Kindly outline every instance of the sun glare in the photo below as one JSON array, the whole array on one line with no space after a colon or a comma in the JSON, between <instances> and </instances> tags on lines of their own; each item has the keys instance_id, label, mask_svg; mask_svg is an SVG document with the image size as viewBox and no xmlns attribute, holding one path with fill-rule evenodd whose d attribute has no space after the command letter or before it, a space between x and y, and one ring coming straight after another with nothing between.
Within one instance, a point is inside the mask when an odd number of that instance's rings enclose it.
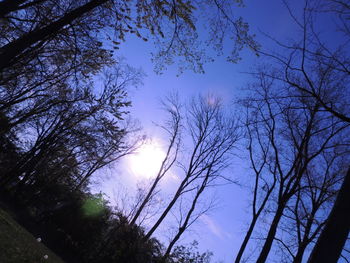
<instances>
[{"instance_id":1,"label":"sun glare","mask_svg":"<svg viewBox=\"0 0 350 263\"><path fill-rule=\"evenodd\" d=\"M130 167L133 173L138 177L147 178L151 178L156 176L163 160L165 156L165 153L157 142L151 142L141 146L138 150L134 155L130 156Z\"/></svg>"}]
</instances>

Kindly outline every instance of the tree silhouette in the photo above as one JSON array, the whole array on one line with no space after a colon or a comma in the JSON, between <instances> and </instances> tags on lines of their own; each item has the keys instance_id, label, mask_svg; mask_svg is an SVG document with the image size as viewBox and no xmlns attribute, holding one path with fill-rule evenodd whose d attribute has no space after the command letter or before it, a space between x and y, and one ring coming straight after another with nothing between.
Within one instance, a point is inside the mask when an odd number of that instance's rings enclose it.
<instances>
[{"instance_id":1,"label":"tree silhouette","mask_svg":"<svg viewBox=\"0 0 350 263\"><path fill-rule=\"evenodd\" d=\"M239 128L236 121L233 116L227 116L218 98L208 96L204 97L193 98L188 106L186 115L182 114L178 116L185 119L184 128L191 139L191 146L187 151L185 161L178 164L182 171L183 175L180 182L171 199L164 209L159 217L144 237L149 239L167 216L181 197L191 195L189 209L181 211L183 220L179 222L179 229L170 242L164 254L164 258L169 257L171 251L174 246L186 229L192 225L206 209L202 212L198 212L198 204L201 197L206 190L221 178L223 170L229 165L230 156L240 136ZM175 109L180 109L172 106L177 101L171 101L167 110L171 112Z\"/></svg>"},{"instance_id":2,"label":"tree silhouette","mask_svg":"<svg viewBox=\"0 0 350 263\"><path fill-rule=\"evenodd\" d=\"M345 123L349 123L350 119L348 115L350 103L348 98L349 90L348 80L349 78L349 56L347 47L349 35L349 22L346 18L349 12L349 7L346 1L340 1L326 0L324 1L304 1L304 11L301 19L298 20L287 3L286 5L302 34L299 41L291 45L278 43L282 48L289 52L276 54L267 53L266 55L272 58L280 64L281 68L284 72L284 80L290 87L300 91L300 96L309 97L317 101L322 109ZM350 199L350 195L344 194L350 192L347 183L349 179L347 177L349 173L346 173L345 179L336 201L334 207L310 258L308 262L317 262L324 259L328 262L336 262L339 258L349 232L350 215L343 212ZM315 21L321 17L323 13L331 16L335 24L341 35L337 44L336 48L332 48L321 33L318 33L317 24ZM337 230L330 230L332 226L337 226Z\"/></svg>"},{"instance_id":3,"label":"tree silhouette","mask_svg":"<svg viewBox=\"0 0 350 263\"><path fill-rule=\"evenodd\" d=\"M269 203L268 210L272 215L272 220L270 224L260 253L257 262L265 262L271 250L274 240L278 242L294 256L293 249L288 247L278 235L283 229L281 225L291 206L300 194L307 192L307 195L313 195L312 188L303 185L307 177L311 178L315 184L318 170L311 168L318 163L322 163L323 156L330 157L329 149L335 149L339 147L346 147L343 141L348 125L325 113L321 109L319 104L312 99L302 97L299 93L292 89L281 90L284 84L283 73L275 69L268 70L265 66L253 74L258 81L251 86L252 93L243 102L247 110L247 126L248 148L255 177L253 200L253 215L251 223L236 260L241 260L242 255L256 223L259 217ZM323 194L327 199L329 189L323 189ZM308 202L305 196L301 202ZM322 179L317 187L322 187ZM335 185L340 180L338 175ZM316 222L310 217L313 224Z\"/></svg>"}]
</instances>

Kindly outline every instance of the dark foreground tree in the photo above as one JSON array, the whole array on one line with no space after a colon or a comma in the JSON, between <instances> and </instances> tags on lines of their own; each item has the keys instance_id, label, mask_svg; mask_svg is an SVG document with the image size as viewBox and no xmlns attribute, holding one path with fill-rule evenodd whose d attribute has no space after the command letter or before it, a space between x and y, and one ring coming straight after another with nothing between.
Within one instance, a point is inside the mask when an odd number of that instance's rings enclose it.
<instances>
[{"instance_id":1,"label":"dark foreground tree","mask_svg":"<svg viewBox=\"0 0 350 263\"><path fill-rule=\"evenodd\" d=\"M239 262L260 216L264 214L272 218L267 227L267 233L262 233L263 246L256 262L265 262L276 242L289 252L288 257L294 258L295 246L289 248L282 236L289 236L292 240L295 232L292 228L284 234L285 225L294 225L295 214L291 216L290 207L296 205L298 211L307 210L307 218L312 226L308 231L314 231L317 224L325 219L321 207L322 202L332 197L332 192L339 189L339 181L343 177L336 174L333 180L334 173L320 170L322 164L335 157L339 158L349 153L346 148L348 144L346 136L349 125L322 111L318 102L311 98L305 98L293 89L282 89L285 85L284 74L277 69L268 69L264 67L253 74L256 78L257 82L250 86L252 92L248 98L243 101L247 112L247 129L248 149L255 177L253 196L252 219L251 223L235 262ZM310 203L315 202L316 198L312 195L320 195L322 199L313 204L315 211L309 210ZM299 207L301 195L304 206ZM304 249L312 241L308 240L304 245ZM312 188L308 182L308 177L312 182ZM298 80L299 85L303 85L302 80ZM291 244L299 242L294 239ZM324 165L328 170L331 167ZM323 183L324 179L326 183L324 187ZM301 220L296 226L300 226ZM307 233L307 239L311 238ZM311 199L307 197L311 195Z\"/></svg>"},{"instance_id":2,"label":"dark foreground tree","mask_svg":"<svg viewBox=\"0 0 350 263\"><path fill-rule=\"evenodd\" d=\"M317 241L317 242L308 261L310 263L323 262L337 262L341 254L348 237L350 229L350 193L349 195L350 187L350 168L349 168L346 175L335 202L331 212L327 220L325 227Z\"/></svg>"},{"instance_id":3,"label":"dark foreground tree","mask_svg":"<svg viewBox=\"0 0 350 263\"><path fill-rule=\"evenodd\" d=\"M11 160L12 166L7 165L0 177L0 186L20 193L25 189L30 189L33 196L38 195L48 186L54 182L67 180L65 184L71 188L84 188L88 183L91 176L98 170L115 161L134 150L139 141L135 133L137 129L129 120L124 120L130 103L127 98L127 86L139 84L142 73L125 65L121 64L117 67L111 68L102 75L99 84L94 87L94 82L90 82L83 86L71 88L68 83L63 83L59 86L49 86L42 91L42 87L34 87L22 93L16 89L14 93L3 93L2 99L8 125L8 130L0 135L3 140L9 140L8 133L17 136L9 142L17 146L17 157ZM26 137L26 144L21 144L19 138ZM134 135L132 140L130 133ZM8 153L12 153L9 147ZM4 157L4 166L6 158Z\"/></svg>"},{"instance_id":4,"label":"dark foreground tree","mask_svg":"<svg viewBox=\"0 0 350 263\"><path fill-rule=\"evenodd\" d=\"M268 56L272 57L281 65L281 69L284 73L284 78L288 86L300 91L302 96L312 98L319 103L322 109L345 123L350 123L350 117L348 113L350 108L349 97L349 80L350 76L349 63L349 21L348 17L350 9L347 1L336 1L332 0L314 1L304 1L304 9L300 20L288 5L287 6L302 35L299 42L288 44L279 44L284 53L274 54L269 53ZM347 182L350 180L348 171L345 175L343 184L329 218L308 262L318 262L327 259L327 262L337 262L345 243L347 234L349 236L350 224L348 207L350 196L349 186ZM317 21L324 18L328 20L330 16L334 24L334 28L337 32L337 43L329 43L329 37L322 34L317 26ZM333 230L336 225L337 231Z\"/></svg>"},{"instance_id":5,"label":"dark foreground tree","mask_svg":"<svg viewBox=\"0 0 350 263\"><path fill-rule=\"evenodd\" d=\"M301 190L295 195L287 209L284 217L281 234L276 239L280 243L281 251L285 258L292 258L294 263L301 263L306 253L317 239L321 231L327 220L327 215L329 214L330 208L334 203L334 199L344 178L343 174L346 168L345 164L348 163L348 156L349 152L343 147L335 147L334 150L326 151L318 160L317 166L315 165L310 166L306 172L300 186Z\"/></svg>"}]
</instances>

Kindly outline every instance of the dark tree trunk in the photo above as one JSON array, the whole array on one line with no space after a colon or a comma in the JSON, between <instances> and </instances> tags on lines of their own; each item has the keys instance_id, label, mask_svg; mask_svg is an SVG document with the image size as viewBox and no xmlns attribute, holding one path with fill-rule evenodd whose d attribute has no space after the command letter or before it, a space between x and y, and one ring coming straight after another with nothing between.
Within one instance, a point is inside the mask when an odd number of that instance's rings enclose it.
<instances>
[{"instance_id":1,"label":"dark tree trunk","mask_svg":"<svg viewBox=\"0 0 350 263\"><path fill-rule=\"evenodd\" d=\"M169 244L167 249L163 257L164 259L165 261L167 257L168 258L172 249L175 244L179 239L185 230L186 229L180 228L179 230L173 239Z\"/></svg>"},{"instance_id":2,"label":"dark tree trunk","mask_svg":"<svg viewBox=\"0 0 350 263\"><path fill-rule=\"evenodd\" d=\"M35 44L45 40L49 37L55 35L65 26L69 24L76 19L107 2L109 0L91 0L91 1L76 9L68 13L61 18L54 22L43 28L40 28L28 33L20 38L13 41L4 46L0 50L0 71L12 65L18 55L19 55L25 50Z\"/></svg>"},{"instance_id":3,"label":"dark tree trunk","mask_svg":"<svg viewBox=\"0 0 350 263\"><path fill-rule=\"evenodd\" d=\"M336 263L340 256L343 248L348 236L350 228L350 168L349 168L346 175L337 197L334 205L324 228L314 248L308 261L308 263L320 263L318 262Z\"/></svg>"},{"instance_id":4,"label":"dark tree trunk","mask_svg":"<svg viewBox=\"0 0 350 263\"><path fill-rule=\"evenodd\" d=\"M157 221L153 226L148 232L145 236L144 239L145 240L149 239L155 231L159 226L164 219L170 211L171 209L175 204L177 200L180 196L183 190L183 188L185 184L187 181L183 181L179 187L173 198Z\"/></svg>"},{"instance_id":5,"label":"dark tree trunk","mask_svg":"<svg viewBox=\"0 0 350 263\"><path fill-rule=\"evenodd\" d=\"M266 260L271 249L273 241L274 241L278 225L281 218L283 214L283 211L285 206L286 205L282 204L280 205L279 205L271 225L266 239L263 247L257 260L257 263L262 263L266 262Z\"/></svg>"},{"instance_id":6,"label":"dark tree trunk","mask_svg":"<svg viewBox=\"0 0 350 263\"><path fill-rule=\"evenodd\" d=\"M302 263L302 259L306 248L306 245L305 244L301 244L303 245L299 246L297 253L293 261L293 263Z\"/></svg>"},{"instance_id":7,"label":"dark tree trunk","mask_svg":"<svg viewBox=\"0 0 350 263\"><path fill-rule=\"evenodd\" d=\"M136 223L136 221L140 215L144 208L151 198L152 195L160 179L158 176L155 181L153 183L151 187L143 201L139 208L137 210L135 214L130 223L132 225Z\"/></svg>"},{"instance_id":8,"label":"dark tree trunk","mask_svg":"<svg viewBox=\"0 0 350 263\"><path fill-rule=\"evenodd\" d=\"M313 239L314 238L309 238L309 237L313 223L315 219L315 214L316 214L319 207L319 205L316 205L314 206L309 218L308 218L304 232L303 238L301 242L299 242L298 247L297 253L293 260L293 263L302 263L302 261L306 248L310 243ZM316 234L318 231L316 230L313 235L317 235Z\"/></svg>"},{"instance_id":9,"label":"dark tree trunk","mask_svg":"<svg viewBox=\"0 0 350 263\"><path fill-rule=\"evenodd\" d=\"M255 225L257 221L257 217L254 217L252 220L252 221L246 234L242 244L236 257L235 262L235 263L239 263L243 255L243 253L246 247L254 229Z\"/></svg>"},{"instance_id":10,"label":"dark tree trunk","mask_svg":"<svg viewBox=\"0 0 350 263\"><path fill-rule=\"evenodd\" d=\"M20 4L24 3L28 0L4 0L0 2L0 18L4 17L4 16L13 11L17 10Z\"/></svg>"},{"instance_id":11,"label":"dark tree trunk","mask_svg":"<svg viewBox=\"0 0 350 263\"><path fill-rule=\"evenodd\" d=\"M201 186L198 190L195 197L192 202L190 209L187 214L183 224L182 224L177 233L168 246L166 251L164 255L164 259L165 259L169 256L171 251L173 247L180 238L181 236L188 227L189 226L189 222L191 218L192 214L196 208L197 202L200 196L204 190L206 188L209 177L208 173L207 175L203 182Z\"/></svg>"}]
</instances>

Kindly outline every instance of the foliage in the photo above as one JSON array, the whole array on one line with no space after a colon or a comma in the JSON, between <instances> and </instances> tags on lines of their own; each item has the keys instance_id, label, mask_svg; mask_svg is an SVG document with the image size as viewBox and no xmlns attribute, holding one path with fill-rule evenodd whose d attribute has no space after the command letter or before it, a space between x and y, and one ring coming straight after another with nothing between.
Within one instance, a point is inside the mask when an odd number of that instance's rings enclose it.
<instances>
[{"instance_id":1,"label":"foliage","mask_svg":"<svg viewBox=\"0 0 350 263\"><path fill-rule=\"evenodd\" d=\"M203 72L203 63L210 60L206 46L210 46L221 53L225 41L232 41L233 51L228 55L229 61L236 61L241 50L247 46L256 51L258 47L253 36L249 34L249 26L240 18L235 18L232 10L237 9L240 4L225 0L217 1L210 0L202 1L125 1L92 0L88 1L53 1L49 0L39 1L21 0L12 5L4 1L0 34L0 45L1 69L9 68L2 77L6 78L12 75L26 74L24 70L35 73L36 71L45 72L45 69L40 67L59 69L60 65L83 75L88 75L97 71L104 65L113 63L112 53L114 49L110 47L118 48L121 42L125 41L127 35L134 35L146 41L153 39L158 50L154 55L157 70L162 71L164 67L177 61L179 62L180 72L186 68L190 68L198 72ZM208 39L205 45L200 42L199 31L201 27L199 21L205 25L211 25L206 31ZM197 21L195 17L199 15L202 18ZM73 64L63 63L71 60ZM101 39L111 44L104 44Z\"/></svg>"},{"instance_id":2,"label":"foliage","mask_svg":"<svg viewBox=\"0 0 350 263\"><path fill-rule=\"evenodd\" d=\"M3 186L21 189L30 187L33 193L38 193L49 187L50 183L59 180L64 181L67 186L80 188L86 186L89 179L95 171L117 160L134 149L139 141L137 135L132 141L127 137L138 129L133 123L124 119L127 113L127 109L130 105L126 90L129 85L136 85L141 82L142 73L122 63L117 67L111 68L102 75L104 81L98 86L93 87L95 82L89 82L73 89L68 83L61 83L62 87L54 85L46 88L42 86L25 89L16 88L2 94L3 110L9 128L2 136L11 142L17 150L18 158L12 159L14 167L1 175L0 180Z\"/></svg>"},{"instance_id":3,"label":"foliage","mask_svg":"<svg viewBox=\"0 0 350 263\"><path fill-rule=\"evenodd\" d=\"M169 263L173 262L180 263L207 263L211 262L211 258L213 254L210 252L206 252L202 253L202 254L197 251L198 247L198 242L195 241L188 246L183 246L183 245L175 247L170 257Z\"/></svg>"}]
</instances>

